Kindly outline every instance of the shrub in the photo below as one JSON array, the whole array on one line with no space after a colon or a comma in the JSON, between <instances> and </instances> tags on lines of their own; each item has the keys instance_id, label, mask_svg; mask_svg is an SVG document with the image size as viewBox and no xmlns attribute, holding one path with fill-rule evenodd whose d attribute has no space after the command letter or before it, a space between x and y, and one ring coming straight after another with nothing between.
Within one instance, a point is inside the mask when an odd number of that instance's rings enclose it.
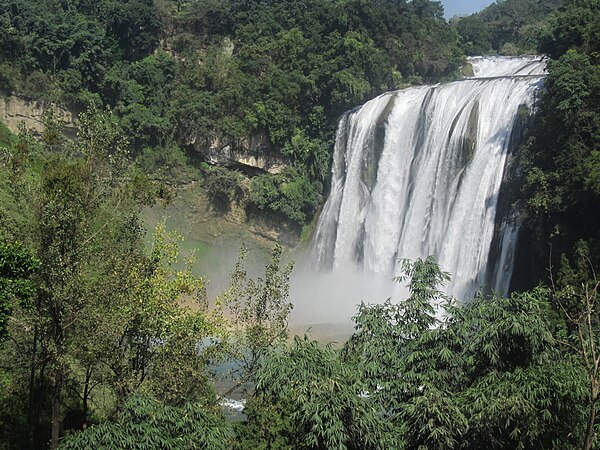
<instances>
[{"instance_id":1,"label":"shrub","mask_svg":"<svg viewBox=\"0 0 600 450\"><path fill-rule=\"evenodd\" d=\"M282 173L275 175L263 175L253 179L250 197L251 205L260 210L266 210L272 212L300 225L311 219L321 201L322 185L318 182L311 182L306 176L296 169L287 167Z\"/></svg>"},{"instance_id":2,"label":"shrub","mask_svg":"<svg viewBox=\"0 0 600 450\"><path fill-rule=\"evenodd\" d=\"M244 191L241 185L242 176L239 172L233 171L220 167L211 167L204 172L204 185L207 191L209 198L215 207L222 212L228 212L231 204L234 200L238 203L244 196Z\"/></svg>"}]
</instances>

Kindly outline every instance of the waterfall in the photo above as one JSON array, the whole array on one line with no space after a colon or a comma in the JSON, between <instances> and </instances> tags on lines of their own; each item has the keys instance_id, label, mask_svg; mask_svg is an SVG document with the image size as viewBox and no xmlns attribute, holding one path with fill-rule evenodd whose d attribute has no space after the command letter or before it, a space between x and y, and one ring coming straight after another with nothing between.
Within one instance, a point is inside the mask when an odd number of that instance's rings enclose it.
<instances>
[{"instance_id":1,"label":"waterfall","mask_svg":"<svg viewBox=\"0 0 600 450\"><path fill-rule=\"evenodd\" d=\"M345 114L339 123L333 160L330 194L318 221L311 249L311 262L322 270L338 271L347 268L357 268L364 272L394 275L399 271L399 259L435 256L441 267L453 276L449 292L465 300L483 285L506 294L510 281L518 225L499 215L498 201L516 124L522 107L531 108L545 75L545 62L541 57L495 58L471 58L474 77L446 84L410 88L384 94Z\"/></svg>"}]
</instances>

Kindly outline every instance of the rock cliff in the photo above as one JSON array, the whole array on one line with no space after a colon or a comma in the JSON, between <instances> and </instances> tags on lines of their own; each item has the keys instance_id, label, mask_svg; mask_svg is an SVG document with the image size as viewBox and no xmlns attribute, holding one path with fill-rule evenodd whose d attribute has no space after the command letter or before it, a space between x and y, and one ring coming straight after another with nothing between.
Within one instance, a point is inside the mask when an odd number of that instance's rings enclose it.
<instances>
[{"instance_id":1,"label":"rock cliff","mask_svg":"<svg viewBox=\"0 0 600 450\"><path fill-rule=\"evenodd\" d=\"M66 133L76 135L76 114L71 111L62 108L50 102L38 100L34 100L15 94L0 93L0 120L14 133L18 132L18 126L21 122L29 129L35 132L39 132L43 131L43 117L44 111L51 109L56 119L63 124Z\"/></svg>"},{"instance_id":2,"label":"rock cliff","mask_svg":"<svg viewBox=\"0 0 600 450\"><path fill-rule=\"evenodd\" d=\"M239 168L245 171L255 171L268 172L272 174L276 174L282 171L288 163L273 151L269 140L266 134L262 133L257 133L247 138L234 141L225 141L218 137L208 140L201 140L195 139L190 142L195 151L199 152L206 161L211 164L229 167Z\"/></svg>"}]
</instances>

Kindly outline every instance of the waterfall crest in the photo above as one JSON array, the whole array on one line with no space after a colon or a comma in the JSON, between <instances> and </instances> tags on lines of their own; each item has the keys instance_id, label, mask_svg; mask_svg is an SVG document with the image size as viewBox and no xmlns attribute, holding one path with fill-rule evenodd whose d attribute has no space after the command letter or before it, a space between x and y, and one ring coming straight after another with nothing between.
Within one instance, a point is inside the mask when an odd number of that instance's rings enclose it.
<instances>
[{"instance_id":1,"label":"waterfall crest","mask_svg":"<svg viewBox=\"0 0 600 450\"><path fill-rule=\"evenodd\" d=\"M516 123L522 107L531 108L544 77L545 63L541 57L485 58L470 59L475 77L440 85L415 87L384 94L345 114L339 122L333 162L330 194L319 219L311 249L311 262L322 270L341 270L345 268L358 268L364 272L394 275L399 270L398 259L435 256L441 267L453 275L449 291L459 298L467 298L483 285L506 293L512 272L512 259L518 226L498 218L498 200ZM489 260L492 253L497 260L491 265Z\"/></svg>"}]
</instances>

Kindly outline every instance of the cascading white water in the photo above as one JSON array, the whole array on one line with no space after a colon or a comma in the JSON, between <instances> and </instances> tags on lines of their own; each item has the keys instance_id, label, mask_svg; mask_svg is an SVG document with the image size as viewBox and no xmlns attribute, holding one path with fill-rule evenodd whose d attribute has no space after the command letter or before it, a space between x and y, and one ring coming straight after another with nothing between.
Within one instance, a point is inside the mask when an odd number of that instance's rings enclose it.
<instances>
[{"instance_id":1,"label":"cascading white water","mask_svg":"<svg viewBox=\"0 0 600 450\"><path fill-rule=\"evenodd\" d=\"M493 288L506 294L512 272L512 259L517 232L517 225L497 220L498 201L513 131L522 106L530 108L544 77L545 63L541 57L518 58L475 58L471 60L476 77L441 85L416 87L384 94L345 115L339 123L333 165L330 195L320 216L312 246L312 260L322 269L338 270L359 266L363 271L394 275L398 272L398 258L414 258L434 255L442 268L452 274L451 294L466 299L487 282ZM497 247L494 273L487 273L493 241Z\"/></svg>"},{"instance_id":2,"label":"cascading white water","mask_svg":"<svg viewBox=\"0 0 600 450\"><path fill-rule=\"evenodd\" d=\"M543 76L547 73L545 65L539 56L527 56L525 57L473 57L468 60L473 68L474 78L488 78L508 76Z\"/></svg>"}]
</instances>

